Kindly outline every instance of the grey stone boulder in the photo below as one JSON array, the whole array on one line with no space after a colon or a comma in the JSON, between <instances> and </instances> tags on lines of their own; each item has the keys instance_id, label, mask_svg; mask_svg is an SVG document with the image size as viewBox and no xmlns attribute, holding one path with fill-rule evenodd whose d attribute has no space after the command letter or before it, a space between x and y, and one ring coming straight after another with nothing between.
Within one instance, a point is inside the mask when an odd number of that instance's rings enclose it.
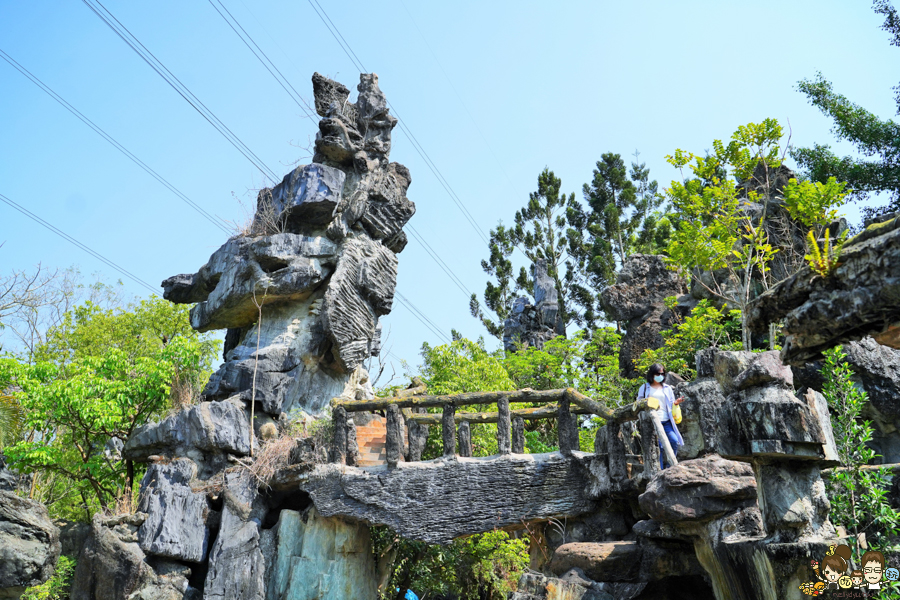
<instances>
[{"instance_id":1,"label":"grey stone boulder","mask_svg":"<svg viewBox=\"0 0 900 600\"><path fill-rule=\"evenodd\" d=\"M146 515L137 512L135 515L120 515L108 518L96 514L91 525L91 533L77 561L70 594L71 600L199 600L199 594L187 585L191 569L183 564L162 561L149 562L137 543L138 531Z\"/></svg>"},{"instance_id":2,"label":"grey stone boulder","mask_svg":"<svg viewBox=\"0 0 900 600\"><path fill-rule=\"evenodd\" d=\"M556 549L549 568L554 574L561 575L573 568L578 568L588 577L595 581L623 582L636 581L640 569L641 559L641 548L637 541L616 541L614 542L580 542L564 544Z\"/></svg>"},{"instance_id":3,"label":"grey stone boulder","mask_svg":"<svg viewBox=\"0 0 900 600\"><path fill-rule=\"evenodd\" d=\"M406 192L411 182L411 177L407 168L399 163L390 163L385 171L381 172L375 177L369 190L365 207L365 211L360 218L360 222L370 236L376 240L386 240L400 233L403 227L415 213L415 204L406 197Z\"/></svg>"},{"instance_id":4,"label":"grey stone boulder","mask_svg":"<svg viewBox=\"0 0 900 600\"><path fill-rule=\"evenodd\" d=\"M664 302L665 298L671 296L680 297L688 291L685 279L676 271L668 269L663 256L653 255L633 254L627 258L621 270L617 275L616 284L603 289L600 296L603 308L615 321L630 321L645 315Z\"/></svg>"},{"instance_id":5,"label":"grey stone boulder","mask_svg":"<svg viewBox=\"0 0 900 600\"><path fill-rule=\"evenodd\" d=\"M197 303L191 310L191 326L199 331L250 326L258 320L258 304L269 306L304 299L333 272L337 250L333 242L323 236L308 236L292 233L279 233L262 237L236 237L225 243L195 275L176 275L162 282L165 298L174 302Z\"/></svg>"},{"instance_id":6,"label":"grey stone boulder","mask_svg":"<svg viewBox=\"0 0 900 600\"><path fill-rule=\"evenodd\" d=\"M260 547L260 502L255 482L250 475L244 472L225 472L225 500L219 532L209 555L209 565L204 588L203 600L263 600L265 596L265 562Z\"/></svg>"},{"instance_id":7,"label":"grey stone boulder","mask_svg":"<svg viewBox=\"0 0 900 600\"><path fill-rule=\"evenodd\" d=\"M716 455L709 455L701 458L684 461L675 466L661 471L650 481L645 492L639 496L639 504L642 510L655 520L663 523L681 521L699 521L710 520L741 508L755 505L757 501L757 486L752 467L748 464L723 459Z\"/></svg>"},{"instance_id":8,"label":"grey stone boulder","mask_svg":"<svg viewBox=\"0 0 900 600\"><path fill-rule=\"evenodd\" d=\"M58 528L50 520L46 509L42 504L7 491L0 491L0 598L18 598L25 588L43 583L52 575L61 551Z\"/></svg>"},{"instance_id":9,"label":"grey stone boulder","mask_svg":"<svg viewBox=\"0 0 900 600\"><path fill-rule=\"evenodd\" d=\"M738 376L747 370L750 366L754 359L754 353L746 351L716 351L712 357L712 364L714 376L724 394L727 396L738 390L736 384Z\"/></svg>"},{"instance_id":10,"label":"grey stone boulder","mask_svg":"<svg viewBox=\"0 0 900 600\"><path fill-rule=\"evenodd\" d=\"M146 554L198 563L206 560L210 539L210 530L207 523L210 511L205 494L193 492L190 485L197 472L197 465L190 460L182 457L167 464L151 463L142 481L138 510L148 515L139 531L138 538L142 549Z\"/></svg>"},{"instance_id":11,"label":"grey stone boulder","mask_svg":"<svg viewBox=\"0 0 900 600\"><path fill-rule=\"evenodd\" d=\"M315 163L309 165L303 165L296 168L284 177L283 181L272 189L270 198L262 198L262 202L270 201L276 219L283 222L288 231L298 231L305 226L325 226L331 221L334 210L340 202L346 175L339 169Z\"/></svg>"},{"instance_id":12,"label":"grey stone boulder","mask_svg":"<svg viewBox=\"0 0 900 600\"><path fill-rule=\"evenodd\" d=\"M748 309L746 316L753 330L764 331L771 322L782 320L785 339L781 357L785 363L799 365L819 357L822 351L839 344L871 335L877 342L900 349L900 216L889 220L872 225L846 243L840 257L840 265L827 277L818 276L807 266L758 297Z\"/></svg>"},{"instance_id":13,"label":"grey stone boulder","mask_svg":"<svg viewBox=\"0 0 900 600\"><path fill-rule=\"evenodd\" d=\"M769 352L756 353L752 358L748 367L735 378L733 382L735 389L742 390L752 387L764 385L776 385L793 390L793 374L790 366L783 365L778 351L767 351Z\"/></svg>"},{"instance_id":14,"label":"grey stone boulder","mask_svg":"<svg viewBox=\"0 0 900 600\"><path fill-rule=\"evenodd\" d=\"M741 400L735 407L736 419L750 445L751 454L756 457L764 457L820 460L825 458L825 446L828 441L819 415L813 406L799 399L791 392L783 388L773 387L756 387L741 392Z\"/></svg>"},{"instance_id":15,"label":"grey stone boulder","mask_svg":"<svg viewBox=\"0 0 900 600\"><path fill-rule=\"evenodd\" d=\"M203 402L184 409L156 423L146 425L138 429L127 441L124 448L124 455L127 459L144 462L154 455L173 457L188 456L197 452L216 454L228 453L240 456L250 454L250 440L249 421L246 417L243 409L230 402Z\"/></svg>"},{"instance_id":16,"label":"grey stone boulder","mask_svg":"<svg viewBox=\"0 0 900 600\"><path fill-rule=\"evenodd\" d=\"M680 273L667 269L663 256L636 254L627 258L617 277L616 284L603 289L600 294L601 305L611 320L625 322L626 333L622 339L620 349L620 371L627 377L633 378L642 375L635 370L634 363L645 350L659 348L664 343L660 332L671 328L677 321L677 315L664 305L665 297L683 297L688 291L687 283Z\"/></svg>"},{"instance_id":17,"label":"grey stone boulder","mask_svg":"<svg viewBox=\"0 0 900 600\"><path fill-rule=\"evenodd\" d=\"M62 520L58 520L53 523L58 526L60 531L61 555L77 559L91 532L91 525L87 523Z\"/></svg>"},{"instance_id":18,"label":"grey stone boulder","mask_svg":"<svg viewBox=\"0 0 900 600\"><path fill-rule=\"evenodd\" d=\"M98 514L92 519L91 534L77 560L71 591L71 600L121 600L128 597L136 590L154 580L155 576L137 542L137 531L143 521L143 515L123 516L117 518L107 519Z\"/></svg>"}]
</instances>

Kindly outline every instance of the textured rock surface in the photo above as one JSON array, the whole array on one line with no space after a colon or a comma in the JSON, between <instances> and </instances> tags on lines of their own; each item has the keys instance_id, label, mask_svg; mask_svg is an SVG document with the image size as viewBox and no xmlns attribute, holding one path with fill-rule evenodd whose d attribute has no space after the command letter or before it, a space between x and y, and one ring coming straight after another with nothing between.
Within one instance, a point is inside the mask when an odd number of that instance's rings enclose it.
<instances>
[{"instance_id":1,"label":"textured rock surface","mask_svg":"<svg viewBox=\"0 0 900 600\"><path fill-rule=\"evenodd\" d=\"M11 492L0 491L0 598L7 597L17 598L25 588L42 583L52 575L61 551L59 539L59 529L50 521L46 508L38 502L20 497Z\"/></svg>"},{"instance_id":2,"label":"textured rock surface","mask_svg":"<svg viewBox=\"0 0 900 600\"><path fill-rule=\"evenodd\" d=\"M249 421L246 417L243 409L230 402L204 402L180 411L157 423L149 424L137 430L125 444L124 453L125 457L132 460L145 461L152 455L163 455L169 457L194 456L205 454L215 454L228 453L238 455L249 455L250 447Z\"/></svg>"},{"instance_id":3,"label":"textured rock surface","mask_svg":"<svg viewBox=\"0 0 900 600\"><path fill-rule=\"evenodd\" d=\"M247 234L228 240L196 274L177 275L163 282L164 297L175 302L198 304L191 311L192 326L199 330L228 329L224 361L203 392L208 400L223 400L234 395L248 401L256 372L256 395L263 411L276 416L298 408L318 414L332 398L346 393L349 379L362 368L363 360L381 351L379 318L391 311L397 272L396 255L407 243L402 228L415 212L415 205L405 196L412 179L406 166L390 162L391 131L396 124L374 74L361 74L356 103L349 102L349 89L316 73L313 78L316 107L321 118L312 164L297 167L272 189L260 190L254 223Z\"/></svg>"},{"instance_id":4,"label":"textured rock surface","mask_svg":"<svg viewBox=\"0 0 900 600\"><path fill-rule=\"evenodd\" d=\"M589 456L577 452L568 460L558 454L506 455L488 458L466 458L430 461L426 463L400 463L393 470L382 467L361 469L331 465L317 467L299 487L309 492L319 513L325 516L340 516L371 523L387 525L403 536L432 543L447 543L456 537L561 515L575 516L595 510L595 504L585 491Z\"/></svg>"},{"instance_id":5,"label":"textured rock surface","mask_svg":"<svg viewBox=\"0 0 900 600\"><path fill-rule=\"evenodd\" d=\"M641 563L641 546L635 541L618 541L616 542L588 543L571 543L563 545L556 549L550 568L554 573L561 574L578 567L586 576L595 581L636 581Z\"/></svg>"},{"instance_id":6,"label":"textured rock surface","mask_svg":"<svg viewBox=\"0 0 900 600\"><path fill-rule=\"evenodd\" d=\"M247 472L226 472L225 477L224 505L219 533L209 555L209 569L206 577L203 600L262 600L265 596L265 562L260 547L260 504L255 482Z\"/></svg>"},{"instance_id":7,"label":"textured rock surface","mask_svg":"<svg viewBox=\"0 0 900 600\"><path fill-rule=\"evenodd\" d=\"M267 599L300 598L307 600L324 600L335 598L350 600L369 600L377 597L377 585L368 527L338 519L322 518L312 507L303 514L290 510L281 511L278 523L269 535L273 538L266 553L267 575Z\"/></svg>"},{"instance_id":8,"label":"textured rock surface","mask_svg":"<svg viewBox=\"0 0 900 600\"><path fill-rule=\"evenodd\" d=\"M664 306L664 298L671 296L680 297L688 292L688 285L678 273L667 269L662 256L636 254L627 258L617 277L617 283L602 290L600 297L603 308L612 320L626 323L626 333L622 338L620 350L620 369L626 377L637 377L641 375L635 371L634 362L645 349L661 347L662 343L661 331L668 329L675 323L675 314Z\"/></svg>"},{"instance_id":9,"label":"textured rock surface","mask_svg":"<svg viewBox=\"0 0 900 600\"><path fill-rule=\"evenodd\" d=\"M840 258L840 266L827 278L814 275L809 267L805 267L755 300L748 311L748 317L754 329L763 330L772 322L783 319L786 339L781 356L786 363L799 365L820 355L823 350L847 341L870 335L883 344L900 349L900 216L891 220L870 226L846 244Z\"/></svg>"},{"instance_id":10,"label":"textured rock surface","mask_svg":"<svg viewBox=\"0 0 900 600\"><path fill-rule=\"evenodd\" d=\"M534 263L534 285L535 305L530 304L527 297L517 297L509 316L504 322L503 344L506 351L515 352L519 346L542 348L545 342L559 335L564 335L564 328L559 311L558 294L554 281L547 273L546 261L539 259Z\"/></svg>"},{"instance_id":11,"label":"textured rock surface","mask_svg":"<svg viewBox=\"0 0 900 600\"><path fill-rule=\"evenodd\" d=\"M193 492L189 484L197 472L197 466L189 459L184 458L165 464L152 464L148 469L141 483L141 495L137 510L147 514L147 518L139 530L139 542L144 553L191 562L201 562L206 559L210 538L210 532L207 522L210 512L205 494Z\"/></svg>"},{"instance_id":12,"label":"textured rock surface","mask_svg":"<svg viewBox=\"0 0 900 600\"><path fill-rule=\"evenodd\" d=\"M661 471L648 485L647 489L639 498L640 508L658 522L699 521L712 519L738 509L755 505L757 498L756 482L751 465L725 460L715 454L698 459L683 461L673 467Z\"/></svg>"}]
</instances>

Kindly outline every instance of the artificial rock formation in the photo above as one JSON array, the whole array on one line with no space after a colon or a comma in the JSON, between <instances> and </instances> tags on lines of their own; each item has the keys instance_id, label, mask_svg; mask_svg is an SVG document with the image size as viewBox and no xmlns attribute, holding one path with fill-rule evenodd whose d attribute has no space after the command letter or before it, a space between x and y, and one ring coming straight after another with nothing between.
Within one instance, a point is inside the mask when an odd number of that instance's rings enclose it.
<instances>
[{"instance_id":1,"label":"artificial rock formation","mask_svg":"<svg viewBox=\"0 0 900 600\"><path fill-rule=\"evenodd\" d=\"M770 323L782 320L785 339L781 359L786 363L799 366L820 356L822 351L847 341L860 339L869 335L881 344L900 349L900 215L890 219L870 226L845 244L836 269L826 277L816 274L807 265L757 298L749 307L748 316L751 326L762 332Z\"/></svg>"},{"instance_id":2,"label":"artificial rock formation","mask_svg":"<svg viewBox=\"0 0 900 600\"><path fill-rule=\"evenodd\" d=\"M43 583L52 575L56 562L60 555L59 529L50 521L46 508L38 502L18 496L12 492L0 491L0 598L18 598L26 588Z\"/></svg>"},{"instance_id":3,"label":"artificial rock formation","mask_svg":"<svg viewBox=\"0 0 900 600\"><path fill-rule=\"evenodd\" d=\"M613 320L624 323L626 332L621 341L619 358L620 370L624 376L631 378L642 376L635 371L634 363L645 349L654 349L663 345L661 332L672 327L676 322L676 314L664 305L665 298L673 296L679 298L679 311L688 313L694 303L687 294L688 286L679 273L668 269L662 256L635 254L627 258L617 277L616 284L602 290L600 297L603 308Z\"/></svg>"},{"instance_id":4,"label":"artificial rock formation","mask_svg":"<svg viewBox=\"0 0 900 600\"><path fill-rule=\"evenodd\" d=\"M313 78L316 108L321 117L313 163L293 169L278 185L260 192L253 224L244 234L231 238L194 274L178 275L163 282L165 299L192 304L191 325L199 331L227 329L223 365L212 375L201 400L137 431L118 450L125 459L150 463L141 482L137 514L109 519L96 516L79 556L72 597L87 600L259 600L349 598L374 599L374 565L367 525L321 516L311 505L309 494L295 486L272 491L249 468L267 440L279 436L282 414L298 409L317 415L335 395L361 399L374 396L362 363L380 350L380 318L390 312L396 283L397 255L407 243L402 228L416 210L405 194L412 180L405 166L389 162L390 138L396 119L390 115L375 75L361 74L358 100L351 104L347 87L316 74ZM289 459L313 463L320 459L317 449L306 440ZM311 464L300 464L299 473L312 469Z\"/></svg>"},{"instance_id":5,"label":"artificial rock formation","mask_svg":"<svg viewBox=\"0 0 900 600\"><path fill-rule=\"evenodd\" d=\"M349 89L316 73L313 77L316 110L321 117L312 164L297 167L276 186L261 190L251 230L226 242L197 273L171 277L163 282L164 297L174 302L197 304L191 311L191 325L198 330L227 329L224 365L212 376L203 394L208 401L236 397L249 401L255 375L256 397L263 411L276 416L297 407L316 414L333 397L356 392L347 388L354 373L358 379L365 359L380 352L380 318L391 311L397 271L397 255L407 243L402 228L415 212L415 205L405 196L412 179L406 167L389 161L391 131L397 121L390 114L374 73L361 75L357 103L349 103Z\"/></svg>"},{"instance_id":6,"label":"artificial rock formation","mask_svg":"<svg viewBox=\"0 0 900 600\"><path fill-rule=\"evenodd\" d=\"M558 294L554 280L548 274L545 259L537 259L533 266L535 304L530 304L527 297L519 297L515 300L509 316L504 322L503 341L505 351L514 352L521 346L541 349L546 341L565 334L564 326L559 309Z\"/></svg>"}]
</instances>

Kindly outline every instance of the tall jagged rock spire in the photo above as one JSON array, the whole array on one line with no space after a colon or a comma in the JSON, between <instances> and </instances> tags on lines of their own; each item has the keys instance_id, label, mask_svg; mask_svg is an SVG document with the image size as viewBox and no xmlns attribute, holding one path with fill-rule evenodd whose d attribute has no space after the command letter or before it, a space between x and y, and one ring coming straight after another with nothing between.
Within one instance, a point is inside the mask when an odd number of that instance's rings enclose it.
<instances>
[{"instance_id":1,"label":"tall jagged rock spire","mask_svg":"<svg viewBox=\"0 0 900 600\"><path fill-rule=\"evenodd\" d=\"M260 190L253 223L249 230L228 240L197 273L171 277L163 282L164 297L176 303L198 303L191 311L191 325L198 330L227 329L224 363L213 375L203 393L205 400L251 399L255 371L256 398L264 412L275 415L298 408L317 413L333 396L367 393L348 385L355 371L354 381L366 381L362 363L380 350L380 318L391 311L397 271L397 256L408 242L402 228L415 212L415 205L405 196L412 179L406 166L390 162L391 132L398 120L390 114L376 74L361 74L356 103L348 102L350 89L317 73L312 77L317 114L321 115L312 164L296 167L277 186Z\"/></svg>"}]
</instances>

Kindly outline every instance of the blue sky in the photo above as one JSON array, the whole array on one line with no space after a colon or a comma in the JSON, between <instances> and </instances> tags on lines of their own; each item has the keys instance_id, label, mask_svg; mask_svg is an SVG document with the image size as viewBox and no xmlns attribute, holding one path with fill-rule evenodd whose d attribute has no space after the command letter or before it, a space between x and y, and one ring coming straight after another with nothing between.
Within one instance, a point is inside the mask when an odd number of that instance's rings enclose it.
<instances>
[{"instance_id":1,"label":"blue sky","mask_svg":"<svg viewBox=\"0 0 900 600\"><path fill-rule=\"evenodd\" d=\"M663 159L676 148L701 152L745 123L773 117L791 128L795 145L834 143L829 123L794 87L821 70L839 91L885 118L895 114L891 88L900 81L900 63L868 2L827 1L755 2L514 2L319 2L368 70L376 72L392 105L485 233L524 205L545 165L563 180L563 190L577 195L603 152L639 153L663 188L676 174ZM4 62L0 64L0 192L155 286L170 275L196 271L227 237ZM265 178L92 13L83 2L0 1L0 47L207 211L230 221L243 221ZM280 177L296 163L307 163L316 128L252 55L207 1L109 0L103 4ZM222 0L303 97L311 100L311 75L316 70L355 89L359 74L307 1ZM412 223L470 291L482 294L486 277L479 266L487 248L399 128L395 130L391 158L408 166L414 179L408 195L418 206ZM414 240L400 256L399 291L448 334L453 327L472 339L486 332L468 313L467 298ZM0 203L0 269L76 266L115 281L121 275ZM421 342L442 343L397 302L384 323L391 355L418 365ZM125 278L125 289L140 298L146 290ZM855 221L859 208L850 206L847 213Z\"/></svg>"}]
</instances>

